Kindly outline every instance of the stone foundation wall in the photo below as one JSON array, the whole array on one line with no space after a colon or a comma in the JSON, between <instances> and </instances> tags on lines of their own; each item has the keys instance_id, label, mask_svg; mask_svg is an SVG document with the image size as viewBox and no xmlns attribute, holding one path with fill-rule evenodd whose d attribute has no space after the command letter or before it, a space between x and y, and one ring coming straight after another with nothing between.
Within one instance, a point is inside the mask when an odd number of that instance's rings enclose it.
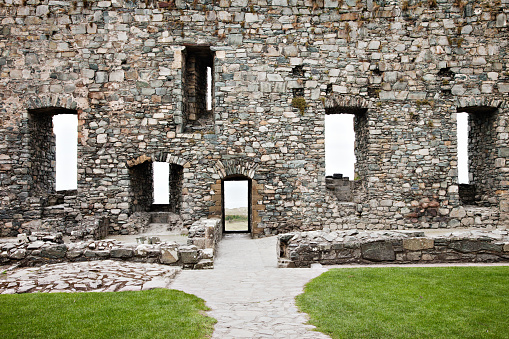
<instances>
[{"instance_id":1,"label":"stone foundation wall","mask_svg":"<svg viewBox=\"0 0 509 339\"><path fill-rule=\"evenodd\" d=\"M278 236L279 267L309 267L313 262L328 265L357 263L362 264L399 263L489 262L509 262L509 233L505 231L484 232L480 231L458 232L441 236L426 237L423 232L399 231L374 231L370 232L352 230L348 231L326 232L319 231L283 234Z\"/></svg>"},{"instance_id":2,"label":"stone foundation wall","mask_svg":"<svg viewBox=\"0 0 509 339\"><path fill-rule=\"evenodd\" d=\"M186 245L156 241L152 244L128 244L113 240L92 240L63 244L61 233L53 234L46 232L35 232L30 235L21 234L18 238L17 242L9 241L0 242L0 264L5 265L36 266L48 263L83 261L112 259L137 262L156 263L178 266L185 268L198 269L213 268L213 262L216 247L221 238L222 229L220 220L200 220L191 227L193 231ZM103 223L106 227L109 223Z\"/></svg>"}]
</instances>

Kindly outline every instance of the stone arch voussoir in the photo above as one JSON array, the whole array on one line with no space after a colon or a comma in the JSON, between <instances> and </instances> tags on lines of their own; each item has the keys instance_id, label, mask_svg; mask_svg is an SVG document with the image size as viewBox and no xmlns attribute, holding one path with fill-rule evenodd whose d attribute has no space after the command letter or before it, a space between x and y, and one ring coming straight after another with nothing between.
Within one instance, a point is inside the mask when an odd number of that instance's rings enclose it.
<instances>
[{"instance_id":1,"label":"stone arch voussoir","mask_svg":"<svg viewBox=\"0 0 509 339\"><path fill-rule=\"evenodd\" d=\"M357 96L345 95L336 95L330 95L325 98L324 105L326 114L332 114L351 113L353 114L366 112L371 106L371 102L362 97Z\"/></svg>"},{"instance_id":2,"label":"stone arch voussoir","mask_svg":"<svg viewBox=\"0 0 509 339\"><path fill-rule=\"evenodd\" d=\"M216 172L222 179L232 175L243 175L251 179L253 179L255 175L256 171L258 167L258 164L249 162L243 159L235 159L231 160L220 160L215 164L214 168Z\"/></svg>"},{"instance_id":3,"label":"stone arch voussoir","mask_svg":"<svg viewBox=\"0 0 509 339\"><path fill-rule=\"evenodd\" d=\"M161 152L154 155L143 154L135 158L130 158L132 159L127 160L127 167L131 167L147 162L165 162L171 164L176 164L186 168L190 166L188 161L184 159L166 152Z\"/></svg>"},{"instance_id":4,"label":"stone arch voussoir","mask_svg":"<svg viewBox=\"0 0 509 339\"><path fill-rule=\"evenodd\" d=\"M460 97L456 98L455 106L459 109L473 107L486 107L499 109L503 109L509 107L507 101L505 100L491 98L483 97L467 96L469 97Z\"/></svg>"},{"instance_id":5,"label":"stone arch voussoir","mask_svg":"<svg viewBox=\"0 0 509 339\"><path fill-rule=\"evenodd\" d=\"M70 95L52 94L46 94L48 95L32 96L27 98L24 102L24 109L31 110L49 108L53 107L58 108L63 108L71 110L76 110L81 108L78 100Z\"/></svg>"}]
</instances>

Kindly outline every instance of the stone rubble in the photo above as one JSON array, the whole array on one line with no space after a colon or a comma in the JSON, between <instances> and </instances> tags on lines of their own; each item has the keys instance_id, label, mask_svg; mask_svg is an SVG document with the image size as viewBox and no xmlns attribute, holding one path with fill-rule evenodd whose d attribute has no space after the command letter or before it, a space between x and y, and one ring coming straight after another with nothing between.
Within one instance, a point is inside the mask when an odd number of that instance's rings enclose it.
<instances>
[{"instance_id":1,"label":"stone rubble","mask_svg":"<svg viewBox=\"0 0 509 339\"><path fill-rule=\"evenodd\" d=\"M150 237L152 243L145 243L146 238L138 237L138 244L126 243L113 239L97 240L63 243L62 234L58 233L54 235L47 233L39 232L28 236L23 234L19 235L16 241L0 241L0 265L16 263L23 266L35 266L48 263L84 261L112 259L137 262L158 263L170 265L177 265L185 268L196 269L213 268L214 258L217 245L222 236L222 227L219 219L203 219L195 222L191 228L188 239L188 244L184 245L174 242L162 242L156 237Z\"/></svg>"}]
</instances>

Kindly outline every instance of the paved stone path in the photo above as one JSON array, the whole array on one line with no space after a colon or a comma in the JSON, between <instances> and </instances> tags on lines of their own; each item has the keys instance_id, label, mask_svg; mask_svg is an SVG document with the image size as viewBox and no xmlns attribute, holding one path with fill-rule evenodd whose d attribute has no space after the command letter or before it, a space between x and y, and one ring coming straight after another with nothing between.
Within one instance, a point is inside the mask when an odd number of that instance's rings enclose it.
<instances>
[{"instance_id":1,"label":"paved stone path","mask_svg":"<svg viewBox=\"0 0 509 339\"><path fill-rule=\"evenodd\" d=\"M35 267L10 269L2 269L0 275L0 294L6 294L36 292L91 292L136 291L157 288L167 288L171 281L179 272L180 268L156 264L135 263L106 260L98 261L54 264Z\"/></svg>"},{"instance_id":2,"label":"paved stone path","mask_svg":"<svg viewBox=\"0 0 509 339\"><path fill-rule=\"evenodd\" d=\"M326 271L322 268L312 269L277 269L276 237L252 240L247 235L233 234L226 235L220 243L219 252L214 264L214 270L198 271L182 271L170 287L196 295L205 300L211 310L208 314L218 320L212 338L318 338L329 338L328 336L311 330L315 327L306 324L308 319L306 314L298 312L294 298L303 291L303 287L308 281Z\"/></svg>"}]
</instances>

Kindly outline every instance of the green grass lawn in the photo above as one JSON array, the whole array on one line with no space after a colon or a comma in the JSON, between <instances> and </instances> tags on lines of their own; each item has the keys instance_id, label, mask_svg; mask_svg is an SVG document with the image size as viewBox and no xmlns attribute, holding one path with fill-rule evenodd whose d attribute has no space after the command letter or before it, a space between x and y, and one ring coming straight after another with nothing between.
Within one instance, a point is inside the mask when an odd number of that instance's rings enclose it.
<instances>
[{"instance_id":1,"label":"green grass lawn","mask_svg":"<svg viewBox=\"0 0 509 339\"><path fill-rule=\"evenodd\" d=\"M103 293L55 293L51 294L41 293L13 295L0 295L0 337L5 338L180 338L207 338L211 336L215 320L202 314L207 308L201 298L174 290L156 289L151 291Z\"/></svg>"},{"instance_id":2,"label":"green grass lawn","mask_svg":"<svg viewBox=\"0 0 509 339\"><path fill-rule=\"evenodd\" d=\"M509 338L509 267L460 267L398 268L363 268L333 269L316 278L306 285L305 292L297 297L297 304L300 310L310 314L310 323L316 326L318 330L336 338Z\"/></svg>"}]
</instances>

